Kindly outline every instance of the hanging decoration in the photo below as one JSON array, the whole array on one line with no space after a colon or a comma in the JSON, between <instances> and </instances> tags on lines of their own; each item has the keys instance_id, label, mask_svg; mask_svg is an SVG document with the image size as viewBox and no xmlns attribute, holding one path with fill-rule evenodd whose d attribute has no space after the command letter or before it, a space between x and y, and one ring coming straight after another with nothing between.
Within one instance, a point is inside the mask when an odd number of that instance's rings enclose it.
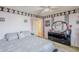
<instances>
[{"instance_id":1,"label":"hanging decoration","mask_svg":"<svg viewBox=\"0 0 79 59\"><path fill-rule=\"evenodd\" d=\"M20 15L32 17L42 18L42 16L37 15L25 12L21 11L8 8L0 6L0 11L11 13Z\"/></svg>"},{"instance_id":2,"label":"hanging decoration","mask_svg":"<svg viewBox=\"0 0 79 59\"><path fill-rule=\"evenodd\" d=\"M79 8L67 11L58 13L45 16L41 16L29 13L21 11L8 8L0 6L0 11L11 13L20 15L32 17L43 18L49 18L59 16L67 15L77 13L79 13Z\"/></svg>"},{"instance_id":3,"label":"hanging decoration","mask_svg":"<svg viewBox=\"0 0 79 59\"><path fill-rule=\"evenodd\" d=\"M79 13L79 8L78 8L76 9L75 9L67 11L54 14L52 14L53 16L54 17L66 15L77 13ZM48 16L42 16L45 18L52 18L52 16L50 15L46 15ZM51 17L48 17L49 16Z\"/></svg>"}]
</instances>

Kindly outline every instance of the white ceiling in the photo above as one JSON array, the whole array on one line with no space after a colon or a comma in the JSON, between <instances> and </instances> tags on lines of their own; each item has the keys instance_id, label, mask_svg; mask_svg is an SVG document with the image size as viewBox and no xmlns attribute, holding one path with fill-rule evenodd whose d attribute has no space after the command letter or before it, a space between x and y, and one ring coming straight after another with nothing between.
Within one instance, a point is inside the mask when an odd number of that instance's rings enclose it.
<instances>
[{"instance_id":1,"label":"white ceiling","mask_svg":"<svg viewBox=\"0 0 79 59\"><path fill-rule=\"evenodd\" d=\"M52 14L65 11L70 10L77 8L79 8L79 6L50 6L52 9L51 11L46 11L45 13L44 9L45 9L49 6L5 6L5 7L12 8L13 9L22 11L30 13L39 15L44 16L45 15ZM43 8L43 7L44 7L45 8Z\"/></svg>"}]
</instances>

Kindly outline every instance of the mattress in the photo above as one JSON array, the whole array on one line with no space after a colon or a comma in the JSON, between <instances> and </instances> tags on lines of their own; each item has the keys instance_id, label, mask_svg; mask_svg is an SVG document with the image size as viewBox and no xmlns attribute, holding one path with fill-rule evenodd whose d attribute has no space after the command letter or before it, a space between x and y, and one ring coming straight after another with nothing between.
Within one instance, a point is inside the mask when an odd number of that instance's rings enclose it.
<instances>
[{"instance_id":1,"label":"mattress","mask_svg":"<svg viewBox=\"0 0 79 59\"><path fill-rule=\"evenodd\" d=\"M51 52L55 49L53 44L52 41L51 41L41 38L34 36L28 36L26 37L21 39L11 40L10 41L0 40L0 52Z\"/></svg>"}]
</instances>

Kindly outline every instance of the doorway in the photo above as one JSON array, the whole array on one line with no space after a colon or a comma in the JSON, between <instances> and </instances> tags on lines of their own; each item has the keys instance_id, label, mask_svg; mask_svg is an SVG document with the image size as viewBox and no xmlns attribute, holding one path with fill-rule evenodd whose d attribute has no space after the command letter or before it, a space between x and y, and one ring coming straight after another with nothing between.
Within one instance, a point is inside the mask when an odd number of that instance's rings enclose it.
<instances>
[{"instance_id":1,"label":"doorway","mask_svg":"<svg viewBox=\"0 0 79 59\"><path fill-rule=\"evenodd\" d=\"M43 20L41 18L37 18L32 20L33 31L37 36L42 37L43 37Z\"/></svg>"}]
</instances>

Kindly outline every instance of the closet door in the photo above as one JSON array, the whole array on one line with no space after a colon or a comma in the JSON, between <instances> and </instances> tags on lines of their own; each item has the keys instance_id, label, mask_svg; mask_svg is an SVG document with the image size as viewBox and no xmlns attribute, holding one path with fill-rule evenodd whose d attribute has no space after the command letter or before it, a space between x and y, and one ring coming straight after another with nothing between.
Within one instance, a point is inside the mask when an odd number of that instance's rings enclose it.
<instances>
[{"instance_id":1,"label":"closet door","mask_svg":"<svg viewBox=\"0 0 79 59\"><path fill-rule=\"evenodd\" d=\"M71 40L71 45L77 47L79 47L79 14L77 13L75 14L70 14L69 17L69 24L72 25L72 29Z\"/></svg>"}]
</instances>

